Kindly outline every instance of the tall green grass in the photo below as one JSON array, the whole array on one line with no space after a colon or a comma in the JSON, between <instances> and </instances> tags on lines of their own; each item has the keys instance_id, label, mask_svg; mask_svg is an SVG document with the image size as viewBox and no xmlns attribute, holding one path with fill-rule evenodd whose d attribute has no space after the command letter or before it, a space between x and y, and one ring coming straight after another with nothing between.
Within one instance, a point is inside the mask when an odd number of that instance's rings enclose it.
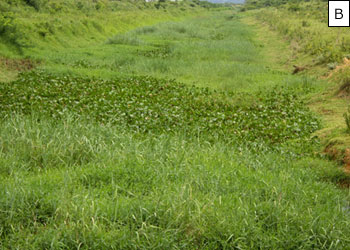
<instances>
[{"instance_id":1,"label":"tall green grass","mask_svg":"<svg viewBox=\"0 0 350 250\"><path fill-rule=\"evenodd\" d=\"M13 117L0 122L0 187L0 244L2 248L49 249L70 249L74 248L89 249L178 249L282 249L346 249L349 245L349 195L336 188L334 184L325 180L344 178L329 162L313 158L285 158L283 154L270 152L252 153L239 145L231 146L219 141L210 143L205 137L198 140L187 139L181 135L162 135L151 137L133 133L110 126L103 126L82 120L75 120L68 117L65 121L39 120L34 117Z\"/></svg>"}]
</instances>

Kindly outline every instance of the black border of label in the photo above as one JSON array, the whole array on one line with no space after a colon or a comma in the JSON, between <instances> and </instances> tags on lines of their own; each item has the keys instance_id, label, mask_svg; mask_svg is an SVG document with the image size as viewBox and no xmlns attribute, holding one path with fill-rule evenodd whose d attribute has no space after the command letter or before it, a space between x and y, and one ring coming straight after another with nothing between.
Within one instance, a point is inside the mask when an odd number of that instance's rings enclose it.
<instances>
[{"instance_id":1,"label":"black border of label","mask_svg":"<svg viewBox=\"0 0 350 250\"><path fill-rule=\"evenodd\" d=\"M328 0L328 27L350 27L350 0ZM329 25L330 21L329 10L329 3L331 2L335 2L333 1L338 1L349 2L349 25L347 26L331 26Z\"/></svg>"}]
</instances>

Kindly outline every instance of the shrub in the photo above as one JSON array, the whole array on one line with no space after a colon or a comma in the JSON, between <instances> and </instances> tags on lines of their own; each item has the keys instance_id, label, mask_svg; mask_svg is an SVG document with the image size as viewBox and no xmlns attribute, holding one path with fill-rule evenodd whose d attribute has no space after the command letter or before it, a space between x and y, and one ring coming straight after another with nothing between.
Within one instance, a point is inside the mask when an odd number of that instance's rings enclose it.
<instances>
[{"instance_id":1,"label":"shrub","mask_svg":"<svg viewBox=\"0 0 350 250\"><path fill-rule=\"evenodd\" d=\"M10 43L20 49L23 45L22 41L21 40L22 35L19 30L17 20L12 12L7 12L1 13L0 11L0 38L6 42Z\"/></svg>"},{"instance_id":2,"label":"shrub","mask_svg":"<svg viewBox=\"0 0 350 250\"><path fill-rule=\"evenodd\" d=\"M36 10L38 11L44 6L46 2L45 2L42 0L24 0L24 1L27 5L32 7Z\"/></svg>"}]
</instances>

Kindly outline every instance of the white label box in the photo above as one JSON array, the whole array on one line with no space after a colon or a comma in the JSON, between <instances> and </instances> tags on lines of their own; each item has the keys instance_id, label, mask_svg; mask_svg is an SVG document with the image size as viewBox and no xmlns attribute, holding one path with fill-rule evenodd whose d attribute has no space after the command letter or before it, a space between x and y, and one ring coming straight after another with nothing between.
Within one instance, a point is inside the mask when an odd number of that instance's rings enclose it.
<instances>
[{"instance_id":1,"label":"white label box","mask_svg":"<svg viewBox=\"0 0 350 250\"><path fill-rule=\"evenodd\" d=\"M337 1L333 0L329 0L328 3L328 26L331 27L350 27L350 0L342 1L337 0Z\"/></svg>"}]
</instances>

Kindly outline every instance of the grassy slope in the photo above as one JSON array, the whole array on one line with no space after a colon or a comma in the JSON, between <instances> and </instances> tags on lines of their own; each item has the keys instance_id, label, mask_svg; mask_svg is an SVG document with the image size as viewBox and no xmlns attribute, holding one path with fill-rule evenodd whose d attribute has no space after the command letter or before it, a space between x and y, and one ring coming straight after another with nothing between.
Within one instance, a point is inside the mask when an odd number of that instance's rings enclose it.
<instances>
[{"instance_id":1,"label":"grassy slope","mask_svg":"<svg viewBox=\"0 0 350 250\"><path fill-rule=\"evenodd\" d=\"M204 135L188 138L182 133L158 133L148 135L113 126L97 124L90 120L68 118L61 120L39 119L35 113L25 117L11 115L0 122L0 236L0 247L34 249L114 249L297 249L346 249L349 245L349 194L337 188L333 182L346 178L332 163L314 156L309 152L317 149L310 144L268 148L249 140L247 148L239 141L211 140ZM249 107L258 95L252 94L260 85L268 92L276 85L288 85L291 91L299 94L308 90L310 95L323 89L317 80L304 76L292 76L284 70L269 67L271 58L263 47L264 41L257 40L252 29L236 18L234 13L221 12L216 14L209 13L177 23L171 22L141 29L113 38L113 44L106 44L107 38L92 42L74 42L74 46L51 45L51 40L42 43L40 49L30 49L23 52L42 61L40 69L64 77L67 72L77 75L111 78L117 75L131 77L135 74L150 74L157 77L176 78L184 82L239 92L243 91L249 94L236 94L234 103ZM275 131L271 118L256 115L255 122ZM54 96L42 94L54 106ZM89 104L104 107L102 99ZM287 105L286 118L293 108ZM243 119L254 120L248 115L240 115ZM175 99L181 103L182 94ZM28 103L21 96L21 103ZM159 105L168 101L166 97ZM34 86L29 91L37 91Z\"/></svg>"},{"instance_id":2,"label":"grassy slope","mask_svg":"<svg viewBox=\"0 0 350 250\"><path fill-rule=\"evenodd\" d=\"M251 32L242 24L237 22L237 17L226 11L225 18L218 19L217 15L208 13L203 14L186 22L178 23L171 21L160 25L150 26L123 33L118 36L102 37L100 41L86 42L74 42L70 32L65 39L69 39L73 41L67 46L52 47L51 40L42 40L43 45L38 44L37 48L26 50L25 54L36 60L44 62L37 68L62 74L71 73L83 76L87 75L105 78L109 78L122 75L129 76L134 74L173 78L186 83L207 87L218 88L233 91L257 91L261 89L270 88L282 82L286 85L293 86L305 84L316 85L313 79L306 77L293 77L284 72L273 69L259 56L261 44L257 44L253 41Z\"/></svg>"},{"instance_id":3,"label":"grassy slope","mask_svg":"<svg viewBox=\"0 0 350 250\"><path fill-rule=\"evenodd\" d=\"M288 10L288 6L283 6L278 9L266 9L249 12L245 16L245 22L259 28L256 31L263 40L265 42L274 44L273 49L270 49L269 54L271 61L276 67L280 67L289 72L293 71L293 65L306 66L306 70L299 74L317 77L323 81L323 85L316 94L309 96L308 104L311 109L321 115L323 120L323 128L316 133L321 139L327 154L334 159L342 163L349 164L346 153L346 148L350 148L350 139L344 119L343 114L347 111L348 103L348 94L347 89L339 93L340 87L348 81L349 71L348 63L343 63L343 58L348 57L348 42L350 38L349 29L336 29L327 27L324 14L327 10L327 3L320 3L310 2L299 5L299 11ZM284 46L277 42L279 40L285 40ZM310 9L314 12L308 13Z\"/></svg>"},{"instance_id":4,"label":"grassy slope","mask_svg":"<svg viewBox=\"0 0 350 250\"><path fill-rule=\"evenodd\" d=\"M65 0L60 4L66 7L56 12L52 12L52 8L48 7L36 12L32 7L17 5L5 8L14 18L10 23L10 25L17 28L8 36L16 38L9 41L5 38L0 39L0 64L6 58L16 58L20 59L24 57L30 58L38 65L45 65L55 64L58 56L60 60L69 61L83 59L90 54L82 50L80 54L78 49L89 47L89 51L99 48L110 36L127 31L136 27L154 24L163 21L171 21L180 20L190 16L196 15L204 11L205 9L196 5L191 6L185 1L179 4L173 3L162 4L159 9L155 8L153 3L147 4L140 2L130 3L126 2L110 3L115 3L116 8L106 7L100 10L93 9L87 7L81 10L77 8L73 1ZM10 80L15 79L17 71L17 67L1 67L0 72L0 80ZM51 4L57 4L61 1L55 1ZM105 51L104 54L110 53L112 51ZM14 44L20 44L20 48ZM65 2L67 6L63 5Z\"/></svg>"}]
</instances>

